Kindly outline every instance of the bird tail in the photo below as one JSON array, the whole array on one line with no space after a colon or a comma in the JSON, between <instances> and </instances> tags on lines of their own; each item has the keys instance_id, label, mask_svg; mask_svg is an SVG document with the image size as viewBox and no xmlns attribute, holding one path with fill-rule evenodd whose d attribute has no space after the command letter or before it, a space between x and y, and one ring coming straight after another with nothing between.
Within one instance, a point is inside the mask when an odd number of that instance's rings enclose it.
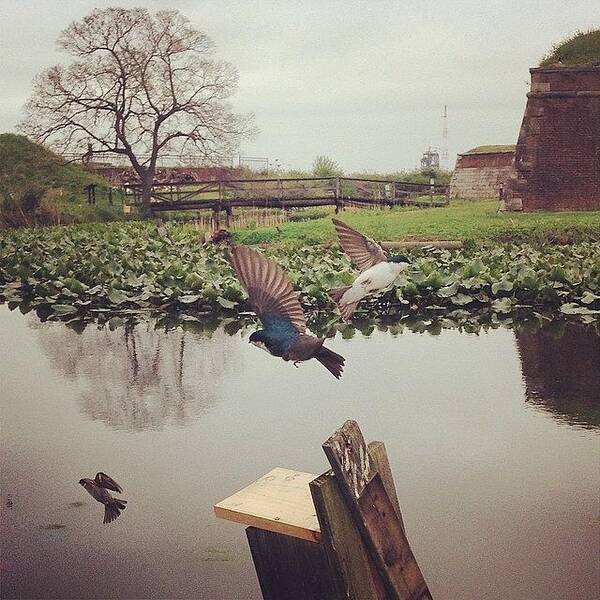
<instances>
[{"instance_id":1,"label":"bird tail","mask_svg":"<svg viewBox=\"0 0 600 600\"><path fill-rule=\"evenodd\" d=\"M332 299L337 305L340 311L342 317L344 321L350 321L352 316L356 309L358 302L355 302L347 304L341 304L341 300L344 295L352 286L344 286L337 288L333 288L329 290L329 294Z\"/></svg>"},{"instance_id":2,"label":"bird tail","mask_svg":"<svg viewBox=\"0 0 600 600\"><path fill-rule=\"evenodd\" d=\"M112 501L105 505L105 511L103 523L105 524L109 523L113 521L120 516L122 510L126 508L127 501L125 500L114 498Z\"/></svg>"},{"instance_id":3,"label":"bird tail","mask_svg":"<svg viewBox=\"0 0 600 600\"><path fill-rule=\"evenodd\" d=\"M333 288L329 290L329 294L333 301L338 305L341 300L341 299L345 293L352 286L342 286L344 287Z\"/></svg>"},{"instance_id":4,"label":"bird tail","mask_svg":"<svg viewBox=\"0 0 600 600\"><path fill-rule=\"evenodd\" d=\"M316 359L331 372L333 376L337 379L341 377L343 370L345 361L344 357L322 346L319 352L316 356Z\"/></svg>"}]
</instances>

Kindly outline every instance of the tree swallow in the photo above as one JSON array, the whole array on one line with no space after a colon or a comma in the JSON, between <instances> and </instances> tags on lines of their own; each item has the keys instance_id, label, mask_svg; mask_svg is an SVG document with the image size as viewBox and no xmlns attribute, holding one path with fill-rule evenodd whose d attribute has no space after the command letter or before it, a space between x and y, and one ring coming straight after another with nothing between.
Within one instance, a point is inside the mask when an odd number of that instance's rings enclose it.
<instances>
[{"instance_id":1,"label":"tree swallow","mask_svg":"<svg viewBox=\"0 0 600 600\"><path fill-rule=\"evenodd\" d=\"M330 289L329 294L338 307L345 322L350 320L360 300L367 296L381 292L391 285L402 271L408 267L409 261L404 255L388 256L379 244L363 235L337 219L332 219L342 248L345 253L361 272L352 285Z\"/></svg>"},{"instance_id":2,"label":"tree swallow","mask_svg":"<svg viewBox=\"0 0 600 600\"><path fill-rule=\"evenodd\" d=\"M101 472L96 474L95 479L91 479L85 478L78 481L94 499L105 505L105 510L103 523L106 524L111 522L117 518L126 507L127 501L112 497L108 491L111 490L118 493L122 493L122 488L109 476Z\"/></svg>"},{"instance_id":3,"label":"tree swallow","mask_svg":"<svg viewBox=\"0 0 600 600\"><path fill-rule=\"evenodd\" d=\"M249 301L263 325L262 329L251 334L249 341L273 355L293 362L295 366L300 362L315 358L338 379L342 376L345 358L323 346L323 340L306 333L306 323L305 316L297 295L294 291L287 276L278 264L252 249L244 246L232 247L228 254L228 259L235 271L241 285L249 296Z\"/></svg>"}]
</instances>

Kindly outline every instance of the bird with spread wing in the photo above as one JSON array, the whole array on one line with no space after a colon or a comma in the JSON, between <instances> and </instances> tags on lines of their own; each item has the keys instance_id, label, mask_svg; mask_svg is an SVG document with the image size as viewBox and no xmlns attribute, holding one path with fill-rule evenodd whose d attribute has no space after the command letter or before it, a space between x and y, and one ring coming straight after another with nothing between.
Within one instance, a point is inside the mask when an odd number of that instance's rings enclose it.
<instances>
[{"instance_id":1,"label":"bird with spread wing","mask_svg":"<svg viewBox=\"0 0 600 600\"><path fill-rule=\"evenodd\" d=\"M388 256L380 245L337 219L332 219L342 249L351 261L361 272L351 285L332 289L329 291L329 295L338 306L343 319L349 322L359 302L365 297L376 294L391 286L401 272L408 267L409 261L404 255Z\"/></svg>"},{"instance_id":2,"label":"bird with spread wing","mask_svg":"<svg viewBox=\"0 0 600 600\"><path fill-rule=\"evenodd\" d=\"M228 259L235 271L240 284L249 296L249 301L260 320L264 328L251 334L248 341L285 361L292 361L296 367L297 363L315 358L338 379L342 376L345 358L323 346L324 341L307 333L305 316L297 295L294 291L286 274L276 262L245 246L235 246L229 250Z\"/></svg>"},{"instance_id":3,"label":"bird with spread wing","mask_svg":"<svg viewBox=\"0 0 600 600\"><path fill-rule=\"evenodd\" d=\"M98 472L94 479L85 478L78 481L94 499L105 505L104 519L102 523L106 524L115 520L126 507L127 501L113 497L109 492L109 490L122 494L122 488L109 476L102 472Z\"/></svg>"}]
</instances>

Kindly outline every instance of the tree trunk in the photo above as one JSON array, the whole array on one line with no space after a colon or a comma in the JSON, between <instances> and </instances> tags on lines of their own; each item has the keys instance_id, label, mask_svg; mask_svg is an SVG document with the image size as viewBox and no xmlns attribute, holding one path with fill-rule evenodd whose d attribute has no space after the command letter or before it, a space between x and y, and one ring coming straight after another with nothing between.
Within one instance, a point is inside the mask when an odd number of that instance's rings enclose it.
<instances>
[{"instance_id":1,"label":"tree trunk","mask_svg":"<svg viewBox=\"0 0 600 600\"><path fill-rule=\"evenodd\" d=\"M152 172L146 172L141 178L142 187L141 194L141 199L140 214L143 218L147 218L151 216L151 211L150 207L151 195L154 177Z\"/></svg>"}]
</instances>

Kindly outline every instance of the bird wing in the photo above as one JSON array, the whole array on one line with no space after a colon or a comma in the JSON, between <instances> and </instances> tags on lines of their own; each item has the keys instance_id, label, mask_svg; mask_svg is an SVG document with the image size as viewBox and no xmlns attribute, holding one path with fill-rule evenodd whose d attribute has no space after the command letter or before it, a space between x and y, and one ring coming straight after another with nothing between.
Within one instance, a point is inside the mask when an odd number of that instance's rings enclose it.
<instances>
[{"instance_id":1,"label":"bird wing","mask_svg":"<svg viewBox=\"0 0 600 600\"><path fill-rule=\"evenodd\" d=\"M345 253L350 259L362 272L377 264L387 260L387 256L379 244L363 235L346 224L336 219L332 219L339 239L340 244Z\"/></svg>"},{"instance_id":2,"label":"bird wing","mask_svg":"<svg viewBox=\"0 0 600 600\"><path fill-rule=\"evenodd\" d=\"M120 485L116 482L110 477L104 473L98 472L94 480L97 485L104 488L120 493L123 491Z\"/></svg>"},{"instance_id":3,"label":"bird wing","mask_svg":"<svg viewBox=\"0 0 600 600\"><path fill-rule=\"evenodd\" d=\"M235 246L229 250L228 259L236 273L240 283L249 296L250 303L261 320L265 325L274 318L282 318L290 322L298 333L303 333L306 329L306 322L304 312L287 276L281 267L274 261L267 258L258 252L246 246Z\"/></svg>"}]
</instances>

